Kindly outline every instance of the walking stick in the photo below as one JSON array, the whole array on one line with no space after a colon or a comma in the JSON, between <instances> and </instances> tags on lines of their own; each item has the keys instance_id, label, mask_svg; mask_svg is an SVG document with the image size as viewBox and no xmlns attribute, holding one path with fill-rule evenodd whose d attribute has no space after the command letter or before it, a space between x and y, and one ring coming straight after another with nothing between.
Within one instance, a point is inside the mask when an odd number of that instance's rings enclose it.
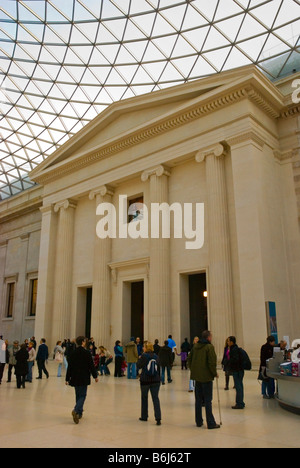
<instances>
[{"instance_id":1,"label":"walking stick","mask_svg":"<svg viewBox=\"0 0 300 468\"><path fill-rule=\"evenodd\" d=\"M216 378L217 392L218 400L219 412L220 422L220 426L222 426L223 425L221 411L221 405L220 398L219 385L218 378Z\"/></svg>"}]
</instances>

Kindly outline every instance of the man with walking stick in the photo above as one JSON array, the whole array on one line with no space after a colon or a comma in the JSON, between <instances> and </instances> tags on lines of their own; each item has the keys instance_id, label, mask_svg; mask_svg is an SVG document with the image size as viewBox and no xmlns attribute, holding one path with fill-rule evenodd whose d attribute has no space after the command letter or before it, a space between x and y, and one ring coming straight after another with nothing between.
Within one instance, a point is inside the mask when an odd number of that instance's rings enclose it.
<instances>
[{"instance_id":1,"label":"man with walking stick","mask_svg":"<svg viewBox=\"0 0 300 468\"><path fill-rule=\"evenodd\" d=\"M212 412L213 388L213 382L215 378L218 378L217 367L217 356L213 345L212 344L212 334L209 330L202 333L202 338L198 343L194 345L188 359L188 366L191 371L191 379L196 381L195 391L196 403L196 421L197 427L203 427L202 406L204 400L205 410L206 408L206 417L208 429L220 429L221 426L217 424Z\"/></svg>"}]
</instances>

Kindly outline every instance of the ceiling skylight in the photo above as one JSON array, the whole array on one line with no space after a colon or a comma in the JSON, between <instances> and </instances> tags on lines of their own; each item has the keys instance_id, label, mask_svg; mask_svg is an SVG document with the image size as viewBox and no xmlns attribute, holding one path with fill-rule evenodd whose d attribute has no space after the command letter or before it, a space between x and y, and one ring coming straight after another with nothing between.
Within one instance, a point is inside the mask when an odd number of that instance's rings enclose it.
<instances>
[{"instance_id":1,"label":"ceiling skylight","mask_svg":"<svg viewBox=\"0 0 300 468\"><path fill-rule=\"evenodd\" d=\"M28 173L113 102L193 80L240 66L255 63L272 81L300 70L300 4L299 0L129 0L0 0L0 197L4 199L32 186Z\"/></svg>"}]
</instances>

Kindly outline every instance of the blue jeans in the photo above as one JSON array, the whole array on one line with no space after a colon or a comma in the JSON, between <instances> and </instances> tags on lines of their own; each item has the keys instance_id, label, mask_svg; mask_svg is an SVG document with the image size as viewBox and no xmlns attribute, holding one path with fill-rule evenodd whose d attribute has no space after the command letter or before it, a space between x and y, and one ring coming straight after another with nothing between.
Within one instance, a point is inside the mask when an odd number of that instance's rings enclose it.
<instances>
[{"instance_id":1,"label":"blue jeans","mask_svg":"<svg viewBox=\"0 0 300 468\"><path fill-rule=\"evenodd\" d=\"M128 363L127 374L127 378L130 379L136 379L137 375L137 367L136 363Z\"/></svg>"},{"instance_id":2,"label":"blue jeans","mask_svg":"<svg viewBox=\"0 0 300 468\"><path fill-rule=\"evenodd\" d=\"M161 381L164 385L165 381L165 371L167 368L167 374L168 382L170 383L172 379L171 378L171 367L162 367L161 377Z\"/></svg>"},{"instance_id":3,"label":"blue jeans","mask_svg":"<svg viewBox=\"0 0 300 468\"><path fill-rule=\"evenodd\" d=\"M216 426L216 422L212 412L213 388L213 382L203 383L196 381L195 389L196 407L196 423L199 427L203 425L202 407L204 401L206 413L206 417L207 423L208 428L212 428Z\"/></svg>"},{"instance_id":4,"label":"blue jeans","mask_svg":"<svg viewBox=\"0 0 300 468\"><path fill-rule=\"evenodd\" d=\"M35 362L32 361L28 362L28 374L26 378L27 383L28 382L32 382L33 377L32 373L33 374L32 370L33 370L34 363Z\"/></svg>"},{"instance_id":5,"label":"blue jeans","mask_svg":"<svg viewBox=\"0 0 300 468\"><path fill-rule=\"evenodd\" d=\"M244 397L244 388L243 381L245 372L244 371L241 371L237 372L233 372L233 376L236 390L236 405L240 408L245 408Z\"/></svg>"},{"instance_id":6,"label":"blue jeans","mask_svg":"<svg viewBox=\"0 0 300 468\"><path fill-rule=\"evenodd\" d=\"M75 387L76 400L76 404L74 409L75 413L81 416L82 417L84 404L87 396L87 386L81 386L79 387Z\"/></svg>"}]
</instances>

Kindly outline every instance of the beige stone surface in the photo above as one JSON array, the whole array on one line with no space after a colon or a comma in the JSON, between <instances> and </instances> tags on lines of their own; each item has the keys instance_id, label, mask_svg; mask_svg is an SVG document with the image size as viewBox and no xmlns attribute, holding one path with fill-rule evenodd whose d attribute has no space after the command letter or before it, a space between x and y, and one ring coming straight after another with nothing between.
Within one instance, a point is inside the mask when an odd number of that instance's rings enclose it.
<instances>
[{"instance_id":1,"label":"beige stone surface","mask_svg":"<svg viewBox=\"0 0 300 468\"><path fill-rule=\"evenodd\" d=\"M64 378L58 379L56 375L56 364L49 363L50 380L35 381L25 389L17 390L14 381L10 384L3 383L0 387L0 404L1 414L0 437L0 448L110 448L114 450L118 448L187 449L196 448L299 448L300 444L298 435L299 417L282 410L274 400L268 401L262 399L256 373L247 373L245 380L245 399L247 407L245 411L237 412L230 409L235 399L235 391L224 392L223 372L220 379L220 395L223 425L221 429L216 431L208 431L205 424L203 428L197 428L194 422L194 395L188 392L189 372L176 369L173 373L173 383L160 388L160 397L162 412L162 427L156 427L151 401L149 407L149 420L148 424L139 422L140 412L140 390L138 381L129 381L125 378L101 377L98 384L93 383L88 392L84 416L79 425L75 427L71 414L74 404L74 389L64 386ZM215 385L213 409L216 420L219 422L217 395Z\"/></svg>"},{"instance_id":2,"label":"beige stone surface","mask_svg":"<svg viewBox=\"0 0 300 468\"><path fill-rule=\"evenodd\" d=\"M145 315L144 334L146 339L165 338L170 332L179 344L189 333L187 278L189 274L206 272L208 280L209 306L209 325L216 336L216 346L220 355L227 334L236 333L240 345L245 347L256 365L260 347L267 335L265 301L276 301L280 338L288 334L292 339L300 337L300 304L300 244L299 225L300 207L299 170L299 107L291 102L292 84L297 75L280 81L277 86L251 66L173 88L114 104L34 170L31 176L40 186L0 204L0 276L1 314L0 331L10 339L23 339L34 332L38 339L45 336L52 345L66 333L72 338L77 334L84 334L84 288L94 287L95 291L92 317L93 327L92 333L110 349L117 339L126 340L130 339L130 282L145 281ZM184 238L164 241L156 248L150 239L114 239L104 244L96 240L96 198L90 195L105 186L110 188L110 198L119 217L119 195L133 197L143 195L146 205L154 200L184 203L205 203L205 244L199 251L186 251ZM35 321L26 317L28 290L28 273L38 272L39 286L37 315ZM13 276L18 276L18 298L13 319L5 320L6 280ZM219 174L208 161L196 162L196 156L221 145L226 153ZM74 202L73 219L63 225L59 210L53 209L67 200ZM167 172L159 177L150 171L163 166Z\"/></svg>"}]
</instances>

